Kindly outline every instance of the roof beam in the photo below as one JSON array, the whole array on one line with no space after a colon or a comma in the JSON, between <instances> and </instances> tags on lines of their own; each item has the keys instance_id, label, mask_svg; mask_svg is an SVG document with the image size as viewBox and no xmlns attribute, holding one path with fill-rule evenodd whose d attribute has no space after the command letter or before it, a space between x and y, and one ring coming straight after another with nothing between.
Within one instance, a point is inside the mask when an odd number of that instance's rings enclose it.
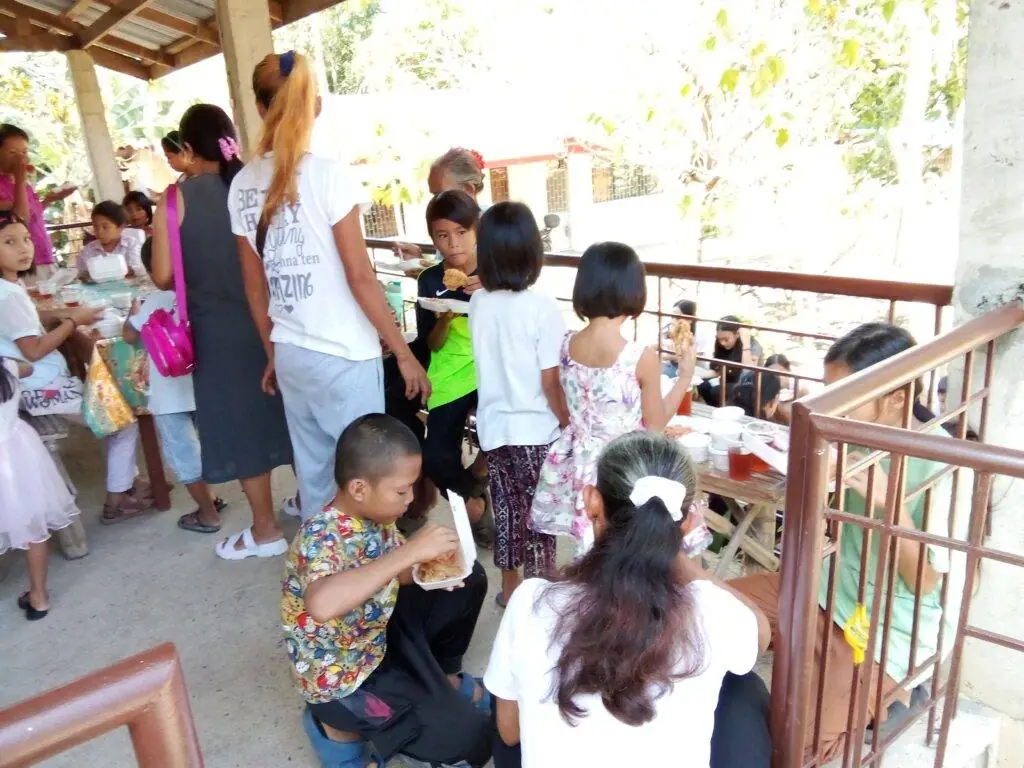
<instances>
[{"instance_id":1,"label":"roof beam","mask_svg":"<svg viewBox=\"0 0 1024 768\"><path fill-rule=\"evenodd\" d=\"M284 7L284 14L281 19L286 25L323 10L334 6L338 4L340 0L289 0Z\"/></svg>"},{"instance_id":2,"label":"roof beam","mask_svg":"<svg viewBox=\"0 0 1024 768\"><path fill-rule=\"evenodd\" d=\"M43 30L24 29L26 19L22 18L16 20L6 16L0 16L0 30L7 38L0 41L0 51L11 52L17 51L38 52L66 51L74 47L74 41L68 37Z\"/></svg>"},{"instance_id":3,"label":"roof beam","mask_svg":"<svg viewBox=\"0 0 1024 768\"><path fill-rule=\"evenodd\" d=\"M76 16L82 13L92 5L93 0L76 0L73 5L61 14L62 17L74 20Z\"/></svg>"},{"instance_id":4,"label":"roof beam","mask_svg":"<svg viewBox=\"0 0 1024 768\"><path fill-rule=\"evenodd\" d=\"M138 19L148 21L171 30L178 32L187 37L205 42L214 45L219 45L219 36L217 30L208 23L194 24L153 8L144 8L135 15Z\"/></svg>"},{"instance_id":5,"label":"roof beam","mask_svg":"<svg viewBox=\"0 0 1024 768\"><path fill-rule=\"evenodd\" d=\"M151 69L144 64L128 56L98 47L89 48L88 53L98 65L144 80L152 79Z\"/></svg>"},{"instance_id":6,"label":"roof beam","mask_svg":"<svg viewBox=\"0 0 1024 768\"><path fill-rule=\"evenodd\" d=\"M154 0L123 0L119 3L111 7L79 35L83 49L87 48L112 31L120 24L127 20L154 2Z\"/></svg>"},{"instance_id":7,"label":"roof beam","mask_svg":"<svg viewBox=\"0 0 1024 768\"><path fill-rule=\"evenodd\" d=\"M0 10L18 18L26 18L48 29L57 30L66 34L76 36L82 26L72 21L11 0L0 0Z\"/></svg>"}]
</instances>

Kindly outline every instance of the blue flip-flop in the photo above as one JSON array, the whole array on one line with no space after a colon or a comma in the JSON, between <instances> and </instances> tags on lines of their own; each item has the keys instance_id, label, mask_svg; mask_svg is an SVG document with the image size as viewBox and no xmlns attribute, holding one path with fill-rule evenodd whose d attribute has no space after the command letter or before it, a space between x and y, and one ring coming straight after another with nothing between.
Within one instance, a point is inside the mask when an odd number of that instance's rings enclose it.
<instances>
[{"instance_id":1,"label":"blue flip-flop","mask_svg":"<svg viewBox=\"0 0 1024 768\"><path fill-rule=\"evenodd\" d=\"M381 758L373 753L369 744L365 741L345 742L334 741L328 738L314 718L308 706L303 715L303 723L306 734L323 768L366 768L373 760L377 768L384 768L385 763Z\"/></svg>"},{"instance_id":2,"label":"blue flip-flop","mask_svg":"<svg viewBox=\"0 0 1024 768\"><path fill-rule=\"evenodd\" d=\"M460 682L458 690L462 697L471 702L475 708L490 715L492 708L492 696L483 683L482 679L474 677L464 672L460 672L458 675ZM478 685L483 694L479 700L474 701Z\"/></svg>"}]
</instances>

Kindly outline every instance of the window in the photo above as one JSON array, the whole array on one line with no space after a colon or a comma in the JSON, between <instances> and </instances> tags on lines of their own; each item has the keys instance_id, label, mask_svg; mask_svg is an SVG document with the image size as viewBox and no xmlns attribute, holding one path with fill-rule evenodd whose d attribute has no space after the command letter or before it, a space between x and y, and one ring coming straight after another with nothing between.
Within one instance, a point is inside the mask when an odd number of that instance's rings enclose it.
<instances>
[{"instance_id":1,"label":"window","mask_svg":"<svg viewBox=\"0 0 1024 768\"><path fill-rule=\"evenodd\" d=\"M364 214L363 219L366 238L382 238L398 236L399 232L395 212L393 206L374 203L368 213Z\"/></svg>"},{"instance_id":2,"label":"window","mask_svg":"<svg viewBox=\"0 0 1024 768\"><path fill-rule=\"evenodd\" d=\"M569 208L568 199L568 167L565 159L560 159L548 162L547 171L547 212L568 212Z\"/></svg>"},{"instance_id":3,"label":"window","mask_svg":"<svg viewBox=\"0 0 1024 768\"><path fill-rule=\"evenodd\" d=\"M491 168L489 172L490 177L491 193L491 199L492 203L504 202L509 200L508 172L506 167Z\"/></svg>"},{"instance_id":4,"label":"window","mask_svg":"<svg viewBox=\"0 0 1024 768\"><path fill-rule=\"evenodd\" d=\"M609 163L595 160L592 169L593 201L597 203L649 195L659 192L657 179L645 167L623 163Z\"/></svg>"}]
</instances>

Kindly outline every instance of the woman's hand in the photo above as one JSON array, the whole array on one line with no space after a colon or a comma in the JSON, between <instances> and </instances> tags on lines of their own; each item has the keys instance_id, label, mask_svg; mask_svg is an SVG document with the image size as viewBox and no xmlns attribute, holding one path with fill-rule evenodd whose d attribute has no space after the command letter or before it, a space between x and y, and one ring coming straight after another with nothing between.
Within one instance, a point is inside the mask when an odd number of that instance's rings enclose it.
<instances>
[{"instance_id":1,"label":"woman's hand","mask_svg":"<svg viewBox=\"0 0 1024 768\"><path fill-rule=\"evenodd\" d=\"M406 385L406 397L410 400L419 398L422 403L426 404L431 392L431 386L425 370L416 358L411 354L397 356L396 358L400 373Z\"/></svg>"},{"instance_id":2,"label":"woman's hand","mask_svg":"<svg viewBox=\"0 0 1024 768\"><path fill-rule=\"evenodd\" d=\"M268 362L261 380L261 388L264 393L270 396L274 396L277 394L276 381L276 372L275 359L272 350L268 355Z\"/></svg>"},{"instance_id":3,"label":"woman's hand","mask_svg":"<svg viewBox=\"0 0 1024 768\"><path fill-rule=\"evenodd\" d=\"M394 243L393 250L395 255L403 261L414 260L418 259L422 257L422 249L417 245L409 243Z\"/></svg>"}]
</instances>

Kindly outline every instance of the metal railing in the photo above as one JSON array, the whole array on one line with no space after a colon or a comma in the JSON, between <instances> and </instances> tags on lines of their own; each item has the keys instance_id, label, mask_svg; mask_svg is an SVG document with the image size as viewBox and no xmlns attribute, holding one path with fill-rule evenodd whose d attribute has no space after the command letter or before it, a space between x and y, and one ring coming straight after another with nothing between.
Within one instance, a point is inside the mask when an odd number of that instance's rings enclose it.
<instances>
[{"instance_id":1,"label":"metal railing","mask_svg":"<svg viewBox=\"0 0 1024 768\"><path fill-rule=\"evenodd\" d=\"M35 764L120 727L127 725L139 768L202 768L203 763L178 654L173 645L166 643L64 686L0 711L0 768L12 768Z\"/></svg>"},{"instance_id":2,"label":"metal railing","mask_svg":"<svg viewBox=\"0 0 1024 768\"><path fill-rule=\"evenodd\" d=\"M1024 451L984 443L989 419L996 341L1024 325L1024 309L1018 302L991 312L794 404L781 569L779 626L776 634L772 692L772 725L775 768L824 765L839 757L843 766L878 765L891 745L926 713L929 744L941 713L934 765L942 767L960 691L963 648L969 638L1024 652L1024 640L976 627L968 618L980 563L986 560L1024 567L1024 557L984 545L993 479L1024 478ZM823 727L830 644L845 642L833 620L845 539L860 536L860 564L845 574L857 581L857 601L869 614L868 625L863 627L865 662L850 669L850 695L845 715L845 737L829 745ZM922 379L945 365L963 373L958 397L950 388L950 408L926 424L915 423L912 406ZM907 674L897 681L873 670L873 659L885 673L898 652L892 644L894 596L899 591L899 599L914 601ZM904 393L902 428L851 420L848 415L900 390ZM878 724L891 704L922 684L928 693L913 717L887 733L875 726L866 744L867 726ZM922 594L926 559L944 550L952 564L928 594ZM926 637L922 622L923 600L937 596L942 613L937 637ZM870 517L846 512L847 488L857 477L865 507L875 510ZM933 461L938 469L916 487L907 488L910 461ZM919 566L909 581L899 574L900 557L915 552ZM980 442L967 440L969 420L976 424ZM822 564L822 537L828 538L831 557ZM819 605L821 580L825 580L824 610ZM834 503L828 504L830 480L835 482ZM875 564L867 555L877 543ZM949 492L949 509L939 506ZM920 519L908 527L916 510Z\"/></svg>"},{"instance_id":3,"label":"metal railing","mask_svg":"<svg viewBox=\"0 0 1024 768\"><path fill-rule=\"evenodd\" d=\"M648 301L646 311L631 325L634 338L649 339L663 359L674 354L664 346L663 331L667 322L683 318L672 307L681 294L693 295L701 284L740 287L758 292L812 295L819 301L838 297L861 301L860 311L844 318L839 330L844 332L870 319L897 322L908 304L918 308L918 326L936 336L941 333L952 296L952 286L728 267L644 262L648 277ZM781 343L811 343L821 352L838 336L819 327L804 328L792 327L785 320L783 325L743 321L740 325L766 337L781 338ZM542 285L553 292L558 300L568 305L567 316L571 316L571 296L566 295L566 288L571 289L574 271L578 268L580 257L574 254L546 254ZM717 370L731 380L733 371L751 370L755 380L757 415L760 415L762 377L769 373L779 375L779 371L702 354L698 359L702 365ZM807 382L821 384L821 375L793 372L780 374L794 382L794 389ZM378 256L393 249L396 241L366 238L371 254ZM378 268L378 273L390 279L410 280L402 271ZM698 315L685 317L714 327L720 319ZM425 255L437 252L431 244L418 244ZM718 390L721 405L726 403L727 387ZM403 326L410 327L409 318L403 318Z\"/></svg>"}]
</instances>

